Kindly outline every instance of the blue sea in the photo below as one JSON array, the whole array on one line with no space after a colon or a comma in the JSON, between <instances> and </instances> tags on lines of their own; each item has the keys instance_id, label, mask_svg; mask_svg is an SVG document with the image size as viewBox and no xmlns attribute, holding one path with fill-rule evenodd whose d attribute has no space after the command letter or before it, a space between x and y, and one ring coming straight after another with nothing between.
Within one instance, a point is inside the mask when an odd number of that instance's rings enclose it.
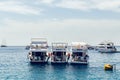
<instances>
[{"instance_id":1,"label":"blue sea","mask_svg":"<svg viewBox=\"0 0 120 80\"><path fill-rule=\"evenodd\" d=\"M30 64L28 59L27 58L28 50L25 50L25 47L17 47L13 46L15 47L4 47L0 48L0 80L120 80L120 53L99 53L96 51L92 50L88 51L89 59L89 65L85 66L77 65L47 65L49 64L43 65L34 65ZM115 64L116 65L116 69L113 71L104 71L104 64L108 64L107 63L111 64ZM120 50L120 47L117 47L118 50Z\"/></svg>"}]
</instances>

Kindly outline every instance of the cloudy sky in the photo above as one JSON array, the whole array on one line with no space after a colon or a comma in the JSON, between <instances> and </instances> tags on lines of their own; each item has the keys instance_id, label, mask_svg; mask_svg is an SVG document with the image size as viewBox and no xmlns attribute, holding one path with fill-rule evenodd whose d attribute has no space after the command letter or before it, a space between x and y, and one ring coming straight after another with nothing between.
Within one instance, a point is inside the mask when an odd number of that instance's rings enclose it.
<instances>
[{"instance_id":1,"label":"cloudy sky","mask_svg":"<svg viewBox=\"0 0 120 80\"><path fill-rule=\"evenodd\" d=\"M44 37L48 39L49 44L52 42L73 42L80 41L85 42L92 45L96 45L102 41L109 40L115 43L116 44L120 45L120 0L0 0L0 40L2 43L2 40L6 40L7 45L26 45L30 43L30 39L32 38L39 37Z\"/></svg>"}]
</instances>

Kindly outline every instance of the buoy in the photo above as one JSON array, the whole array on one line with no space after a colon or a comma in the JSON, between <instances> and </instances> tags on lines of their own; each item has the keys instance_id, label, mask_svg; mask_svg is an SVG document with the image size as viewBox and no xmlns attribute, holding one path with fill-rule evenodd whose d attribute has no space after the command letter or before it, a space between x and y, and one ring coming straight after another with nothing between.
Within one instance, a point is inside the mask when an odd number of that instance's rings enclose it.
<instances>
[{"instance_id":1,"label":"buoy","mask_svg":"<svg viewBox=\"0 0 120 80\"><path fill-rule=\"evenodd\" d=\"M113 65L107 64L104 65L104 70L113 70Z\"/></svg>"}]
</instances>

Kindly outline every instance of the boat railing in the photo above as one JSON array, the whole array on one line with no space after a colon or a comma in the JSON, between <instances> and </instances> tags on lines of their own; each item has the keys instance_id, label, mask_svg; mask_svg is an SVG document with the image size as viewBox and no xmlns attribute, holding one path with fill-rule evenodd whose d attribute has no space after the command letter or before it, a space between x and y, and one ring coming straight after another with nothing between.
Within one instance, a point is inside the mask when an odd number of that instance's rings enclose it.
<instances>
[{"instance_id":1,"label":"boat railing","mask_svg":"<svg viewBox=\"0 0 120 80\"><path fill-rule=\"evenodd\" d=\"M68 44L66 43L52 43L52 50L55 51L66 51L66 50L68 46Z\"/></svg>"},{"instance_id":2,"label":"boat railing","mask_svg":"<svg viewBox=\"0 0 120 80\"><path fill-rule=\"evenodd\" d=\"M87 49L72 49L72 52L87 52Z\"/></svg>"},{"instance_id":3,"label":"boat railing","mask_svg":"<svg viewBox=\"0 0 120 80\"><path fill-rule=\"evenodd\" d=\"M45 38L31 38L31 42L47 42L47 39Z\"/></svg>"},{"instance_id":4,"label":"boat railing","mask_svg":"<svg viewBox=\"0 0 120 80\"><path fill-rule=\"evenodd\" d=\"M47 40L44 38L33 38L31 39L30 48L33 49L47 49L48 45Z\"/></svg>"},{"instance_id":5,"label":"boat railing","mask_svg":"<svg viewBox=\"0 0 120 80\"><path fill-rule=\"evenodd\" d=\"M33 49L47 49L47 46L41 46L35 45L31 45L30 48Z\"/></svg>"}]
</instances>

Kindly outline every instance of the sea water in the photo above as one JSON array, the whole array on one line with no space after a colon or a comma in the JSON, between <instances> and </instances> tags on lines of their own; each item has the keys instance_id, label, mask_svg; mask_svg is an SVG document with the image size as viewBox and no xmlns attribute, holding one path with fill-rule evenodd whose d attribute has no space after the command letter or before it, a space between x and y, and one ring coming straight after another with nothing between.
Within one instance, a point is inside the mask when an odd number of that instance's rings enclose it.
<instances>
[{"instance_id":1,"label":"sea water","mask_svg":"<svg viewBox=\"0 0 120 80\"><path fill-rule=\"evenodd\" d=\"M49 64L43 65L36 65L30 64L28 59L27 58L28 50L25 50L25 47L4 47L0 48L0 80L120 80L120 53L98 53L98 52L93 50L89 51L88 50L89 60L89 65L85 66L77 65L47 65ZM104 64L108 64L107 63L111 64L115 64L116 65L116 69L113 71L104 71ZM120 47L117 47L118 50L120 50Z\"/></svg>"}]
</instances>

